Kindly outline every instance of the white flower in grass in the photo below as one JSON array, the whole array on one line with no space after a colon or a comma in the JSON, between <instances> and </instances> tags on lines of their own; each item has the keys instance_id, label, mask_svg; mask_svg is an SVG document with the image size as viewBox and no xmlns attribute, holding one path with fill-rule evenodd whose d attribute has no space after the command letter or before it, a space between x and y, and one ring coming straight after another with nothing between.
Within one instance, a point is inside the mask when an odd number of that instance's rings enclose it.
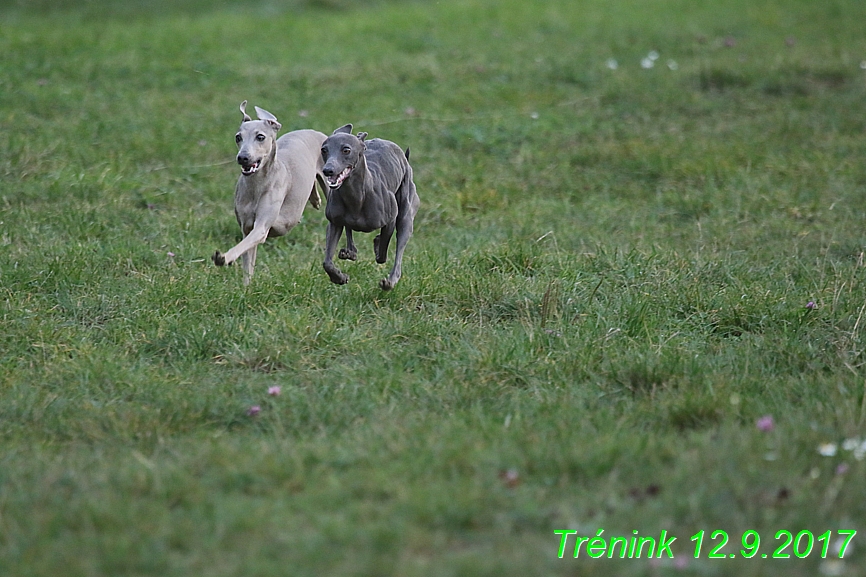
<instances>
[{"instance_id":1,"label":"white flower in grass","mask_svg":"<svg viewBox=\"0 0 866 577\"><path fill-rule=\"evenodd\" d=\"M608 68L612 70L616 70L618 68L618 64L617 60L613 58L609 58L606 62L607 69Z\"/></svg>"},{"instance_id":2,"label":"white flower in grass","mask_svg":"<svg viewBox=\"0 0 866 577\"><path fill-rule=\"evenodd\" d=\"M860 62L860 68L864 70L866 70L866 60L864 60Z\"/></svg>"},{"instance_id":3,"label":"white flower in grass","mask_svg":"<svg viewBox=\"0 0 866 577\"><path fill-rule=\"evenodd\" d=\"M654 67L654 60L653 60L648 57L646 57L641 60L641 67L644 69L650 69Z\"/></svg>"},{"instance_id":4,"label":"white flower in grass","mask_svg":"<svg viewBox=\"0 0 866 577\"><path fill-rule=\"evenodd\" d=\"M856 437L846 439L843 441L841 446L843 450L852 452L855 459L858 460L862 460L866 455L866 440L862 440Z\"/></svg>"},{"instance_id":5,"label":"white flower in grass","mask_svg":"<svg viewBox=\"0 0 866 577\"><path fill-rule=\"evenodd\" d=\"M836 455L837 451L837 445L834 443L823 443L818 446L818 451L820 455L827 457L832 457Z\"/></svg>"},{"instance_id":6,"label":"white flower in grass","mask_svg":"<svg viewBox=\"0 0 866 577\"><path fill-rule=\"evenodd\" d=\"M653 61L657 60L659 58L659 54L657 51L653 50L648 53L647 58L648 58Z\"/></svg>"},{"instance_id":7,"label":"white flower in grass","mask_svg":"<svg viewBox=\"0 0 866 577\"><path fill-rule=\"evenodd\" d=\"M855 548L853 543L849 541L844 537L840 536L831 544L831 555L837 558L844 553L845 556L849 556ZM847 540L847 548L845 546ZM843 551L843 546L845 548Z\"/></svg>"},{"instance_id":8,"label":"white flower in grass","mask_svg":"<svg viewBox=\"0 0 866 577\"><path fill-rule=\"evenodd\" d=\"M679 67L678 63L674 60L670 58L667 62L667 67L672 71L677 71Z\"/></svg>"},{"instance_id":9,"label":"white flower in grass","mask_svg":"<svg viewBox=\"0 0 866 577\"><path fill-rule=\"evenodd\" d=\"M858 448L861 444L860 438L849 438L844 440L842 444L842 449L846 451L852 451Z\"/></svg>"},{"instance_id":10,"label":"white flower in grass","mask_svg":"<svg viewBox=\"0 0 866 577\"><path fill-rule=\"evenodd\" d=\"M845 574L846 570L844 561L840 560L827 560L822 562L819 568L820 575L833 576L840 576Z\"/></svg>"}]
</instances>

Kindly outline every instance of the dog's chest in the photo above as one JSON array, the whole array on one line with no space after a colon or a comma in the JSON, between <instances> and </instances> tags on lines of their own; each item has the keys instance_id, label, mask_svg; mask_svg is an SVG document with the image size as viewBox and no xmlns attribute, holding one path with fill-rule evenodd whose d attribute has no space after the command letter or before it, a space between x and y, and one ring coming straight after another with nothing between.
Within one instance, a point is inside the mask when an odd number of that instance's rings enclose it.
<instances>
[{"instance_id":1,"label":"dog's chest","mask_svg":"<svg viewBox=\"0 0 866 577\"><path fill-rule=\"evenodd\" d=\"M259 196L256 192L255 187L251 187L244 182L239 182L236 189L235 200L235 212L238 222L244 230L245 234L253 227L257 215L257 211L260 200Z\"/></svg>"},{"instance_id":2,"label":"dog's chest","mask_svg":"<svg viewBox=\"0 0 866 577\"><path fill-rule=\"evenodd\" d=\"M256 203L247 201L243 199L239 199L235 206L235 212L239 223L244 229L251 228L254 224L256 216Z\"/></svg>"},{"instance_id":3,"label":"dog's chest","mask_svg":"<svg viewBox=\"0 0 866 577\"><path fill-rule=\"evenodd\" d=\"M394 221L397 213L395 200L393 194L387 193L381 196L370 195L358 206L346 201L339 195L333 195L326 208L326 217L330 222L347 227L352 230L362 232L369 232L381 228Z\"/></svg>"},{"instance_id":4,"label":"dog's chest","mask_svg":"<svg viewBox=\"0 0 866 577\"><path fill-rule=\"evenodd\" d=\"M386 224L378 219L375 221L365 218L361 215L355 215L349 214L344 216L343 220L346 227L352 230L362 232L370 232L376 229L380 228Z\"/></svg>"}]
</instances>

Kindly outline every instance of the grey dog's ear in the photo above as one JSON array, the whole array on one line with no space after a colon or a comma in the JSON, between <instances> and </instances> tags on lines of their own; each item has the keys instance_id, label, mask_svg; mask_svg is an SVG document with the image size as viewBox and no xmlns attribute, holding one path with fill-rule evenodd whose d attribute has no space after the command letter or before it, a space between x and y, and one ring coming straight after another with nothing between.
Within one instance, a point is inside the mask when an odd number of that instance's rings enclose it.
<instances>
[{"instance_id":1,"label":"grey dog's ear","mask_svg":"<svg viewBox=\"0 0 866 577\"><path fill-rule=\"evenodd\" d=\"M351 133L353 126L352 124L348 124L336 129L331 135L335 135L339 133L344 133L351 134Z\"/></svg>"},{"instance_id":2,"label":"grey dog's ear","mask_svg":"<svg viewBox=\"0 0 866 577\"><path fill-rule=\"evenodd\" d=\"M367 132L360 132L357 134L357 138L363 142L365 142L364 141L368 134Z\"/></svg>"},{"instance_id":3,"label":"grey dog's ear","mask_svg":"<svg viewBox=\"0 0 866 577\"><path fill-rule=\"evenodd\" d=\"M255 107L258 119L266 122L271 125L277 130L281 129L281 124L278 122L276 117L271 113L256 106Z\"/></svg>"},{"instance_id":4,"label":"grey dog's ear","mask_svg":"<svg viewBox=\"0 0 866 577\"><path fill-rule=\"evenodd\" d=\"M246 113L246 110L247 100L244 100L240 105L240 111L242 112L243 116L243 122L251 121L251 117Z\"/></svg>"}]
</instances>

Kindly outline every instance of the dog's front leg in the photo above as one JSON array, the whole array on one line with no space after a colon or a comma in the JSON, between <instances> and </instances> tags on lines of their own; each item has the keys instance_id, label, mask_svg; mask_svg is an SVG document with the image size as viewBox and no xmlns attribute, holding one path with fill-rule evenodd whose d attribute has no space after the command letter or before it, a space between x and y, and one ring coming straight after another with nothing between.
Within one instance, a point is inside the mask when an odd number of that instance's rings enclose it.
<instances>
[{"instance_id":1,"label":"dog's front leg","mask_svg":"<svg viewBox=\"0 0 866 577\"><path fill-rule=\"evenodd\" d=\"M325 259L323 263L323 267L329 276L331 281L336 284L346 284L350 278L344 273L334 264L333 259L336 248L343 231L343 226L338 225L329 222L327 229L326 242Z\"/></svg>"},{"instance_id":2,"label":"dog's front leg","mask_svg":"<svg viewBox=\"0 0 866 577\"><path fill-rule=\"evenodd\" d=\"M250 284L253 274L256 260L257 250L257 245L255 245L246 252L241 255L242 268L244 275L243 283L246 287Z\"/></svg>"},{"instance_id":3,"label":"dog's front leg","mask_svg":"<svg viewBox=\"0 0 866 577\"><path fill-rule=\"evenodd\" d=\"M250 250L256 247L267 239L268 232L270 228L270 223L266 224L259 224L258 221L252 231L239 243L224 254L218 251L213 255L212 259L217 266L221 266L228 265L232 263Z\"/></svg>"},{"instance_id":4,"label":"dog's front leg","mask_svg":"<svg viewBox=\"0 0 866 577\"><path fill-rule=\"evenodd\" d=\"M252 275L255 264L256 247L265 241L279 213L282 201L278 195L266 194L260 202L252 229L239 243L224 254L217 251L211 258L217 266L228 265L245 255L243 263L245 285L249 283L249 279ZM245 256L248 251L253 251L250 258Z\"/></svg>"},{"instance_id":5,"label":"dog's front leg","mask_svg":"<svg viewBox=\"0 0 866 577\"><path fill-rule=\"evenodd\" d=\"M338 256L339 259L355 261L357 258L357 249L353 241L353 231L349 227L345 228L346 236L346 247L340 250Z\"/></svg>"}]
</instances>

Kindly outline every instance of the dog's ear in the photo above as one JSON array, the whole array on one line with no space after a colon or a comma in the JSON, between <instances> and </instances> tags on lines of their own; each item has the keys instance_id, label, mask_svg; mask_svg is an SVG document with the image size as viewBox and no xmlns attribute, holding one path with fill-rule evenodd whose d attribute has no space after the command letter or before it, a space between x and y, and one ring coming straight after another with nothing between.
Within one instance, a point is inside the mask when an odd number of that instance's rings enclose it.
<instances>
[{"instance_id":1,"label":"dog's ear","mask_svg":"<svg viewBox=\"0 0 866 577\"><path fill-rule=\"evenodd\" d=\"M250 116L246 113L246 110L247 100L244 100L240 105L240 111L242 112L243 116L243 122L251 121L252 120Z\"/></svg>"},{"instance_id":2,"label":"dog's ear","mask_svg":"<svg viewBox=\"0 0 866 577\"><path fill-rule=\"evenodd\" d=\"M360 132L357 134L357 138L363 142L364 142L368 134L367 132Z\"/></svg>"},{"instance_id":3,"label":"dog's ear","mask_svg":"<svg viewBox=\"0 0 866 577\"><path fill-rule=\"evenodd\" d=\"M278 122L276 117L271 113L256 106L255 107L258 119L266 122L277 130L281 129L281 124Z\"/></svg>"},{"instance_id":4,"label":"dog's ear","mask_svg":"<svg viewBox=\"0 0 866 577\"><path fill-rule=\"evenodd\" d=\"M336 129L331 135L335 135L339 133L344 133L351 134L353 126L352 124L348 124Z\"/></svg>"}]
</instances>

